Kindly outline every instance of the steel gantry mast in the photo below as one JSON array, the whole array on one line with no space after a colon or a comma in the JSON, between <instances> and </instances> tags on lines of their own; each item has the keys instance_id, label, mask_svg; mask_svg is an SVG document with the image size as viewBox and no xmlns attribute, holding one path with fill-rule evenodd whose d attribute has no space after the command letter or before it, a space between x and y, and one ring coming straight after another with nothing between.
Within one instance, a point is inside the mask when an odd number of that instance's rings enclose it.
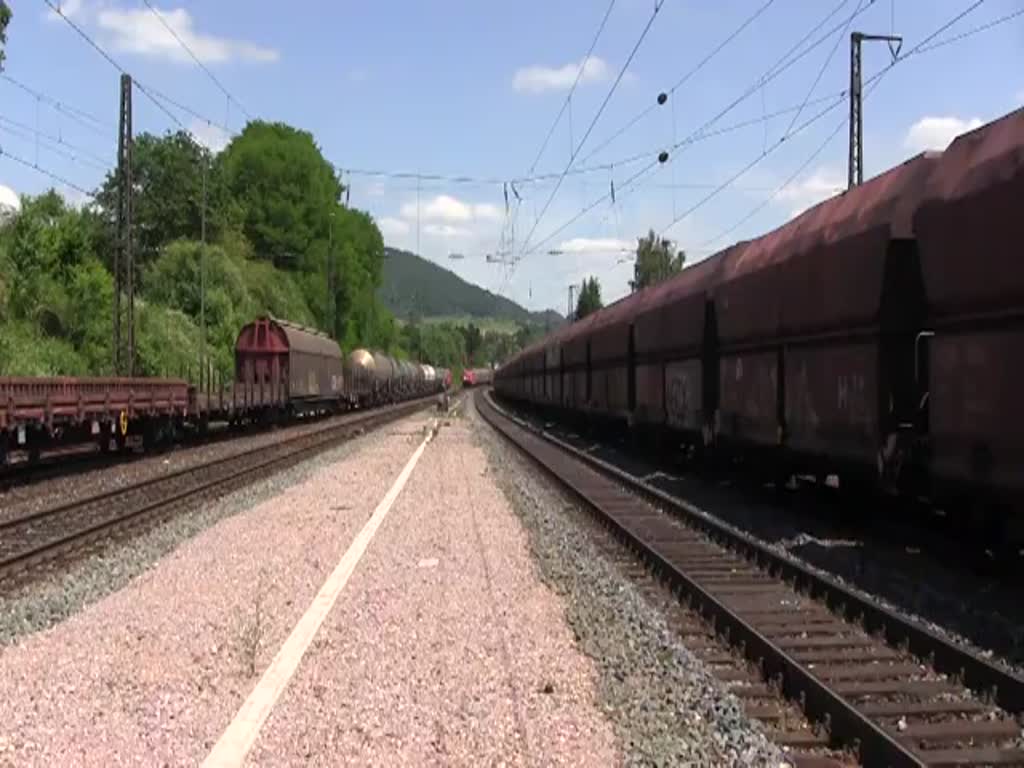
<instances>
[{"instance_id":1,"label":"steel gantry mast","mask_svg":"<svg viewBox=\"0 0 1024 768\"><path fill-rule=\"evenodd\" d=\"M132 123L132 80L129 74L121 74L120 109L118 147L118 187L117 242L114 258L115 281L113 322L114 342L114 369L116 374L124 376L134 376L135 339L134 334L134 271L132 213L133 204L132 147L133 142Z\"/></svg>"},{"instance_id":2,"label":"steel gantry mast","mask_svg":"<svg viewBox=\"0 0 1024 768\"><path fill-rule=\"evenodd\" d=\"M876 35L853 32L851 36L851 51L849 96L850 100L849 137L848 189L863 183L863 113L861 51L862 41L888 41L894 59L898 56L902 40L902 36L890 35Z\"/></svg>"}]
</instances>

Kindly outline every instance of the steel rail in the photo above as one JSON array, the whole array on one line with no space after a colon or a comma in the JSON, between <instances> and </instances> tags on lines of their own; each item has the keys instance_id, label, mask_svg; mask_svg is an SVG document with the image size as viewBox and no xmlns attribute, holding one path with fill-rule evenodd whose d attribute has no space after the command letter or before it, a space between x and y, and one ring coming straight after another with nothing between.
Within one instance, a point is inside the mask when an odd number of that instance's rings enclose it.
<instances>
[{"instance_id":1,"label":"steel rail","mask_svg":"<svg viewBox=\"0 0 1024 768\"><path fill-rule=\"evenodd\" d=\"M196 467L188 467L95 495L0 522L0 532L7 541L14 539L13 551L0 556L0 584L13 573L22 571L33 561L59 553L69 546L199 495L226 487L255 473L264 474L276 467L293 463L308 455L314 455L350 436L353 429L382 425L425 408L436 400L435 395L383 408L351 415L342 421L313 432L290 437L278 443L251 448ZM37 531L38 524L61 520L83 510L117 506L120 502L127 505L126 511L113 514L96 522L91 521L50 536ZM197 482L187 483L183 488L171 490L181 480L197 474L203 475ZM142 503L132 503L131 497L142 493L150 499ZM18 531L29 541L27 546L17 546ZM169 493L159 494L160 487L168 487Z\"/></svg>"},{"instance_id":2,"label":"steel rail","mask_svg":"<svg viewBox=\"0 0 1024 768\"><path fill-rule=\"evenodd\" d=\"M888 645L903 648L939 672L953 675L967 687L996 701L1007 713L1020 715L1024 680L1002 669L827 577L773 550L694 505L665 493L498 408L487 396L479 409L485 420L599 515L616 533L650 562L655 570L684 591L730 638L730 642L742 644L745 656L763 666L767 677L779 679L787 696L800 701L807 716L826 724L831 734L848 745L857 745L862 759L869 765L918 766L974 756L984 763L998 756L1024 758L1024 754L992 747L986 750L961 749L942 752L909 749L900 733L882 727L821 678L822 670L812 671L742 616L713 594L714 589L691 577L665 552L670 542L646 540L642 532L653 524L642 516L630 518L622 510L629 506L628 498L643 498L668 511L726 551L734 552L809 599L825 602L832 611L848 621L884 638ZM964 722L963 726L974 726L980 736L985 729L985 722ZM1002 731L1013 727L1003 723Z\"/></svg>"}]
</instances>

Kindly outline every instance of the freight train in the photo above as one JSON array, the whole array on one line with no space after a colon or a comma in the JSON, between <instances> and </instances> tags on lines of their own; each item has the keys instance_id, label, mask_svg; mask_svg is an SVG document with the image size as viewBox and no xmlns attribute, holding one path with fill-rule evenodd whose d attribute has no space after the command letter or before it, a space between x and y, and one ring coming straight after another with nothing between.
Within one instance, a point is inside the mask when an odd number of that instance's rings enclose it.
<instances>
[{"instance_id":1,"label":"freight train","mask_svg":"<svg viewBox=\"0 0 1024 768\"><path fill-rule=\"evenodd\" d=\"M493 384L494 374L492 368L482 368L464 369L462 380L464 387L485 386Z\"/></svg>"},{"instance_id":2,"label":"freight train","mask_svg":"<svg viewBox=\"0 0 1024 768\"><path fill-rule=\"evenodd\" d=\"M219 386L207 374L197 387L182 379L129 378L0 378L0 467L6 466L13 455L31 462L47 451L94 442L103 451L146 447L176 442L187 432L205 430L213 421L235 425L272 422L385 405L443 392L451 386L450 370L398 360L381 353L358 349L344 357L337 343L323 333L266 315L244 326L236 339L234 381Z\"/></svg>"},{"instance_id":3,"label":"freight train","mask_svg":"<svg viewBox=\"0 0 1024 768\"><path fill-rule=\"evenodd\" d=\"M767 235L732 245L662 283L633 294L549 336L511 358L497 373L495 387L500 396L628 430L629 435L707 459L739 461L770 470L778 483L796 474L928 500L973 531L1018 553L1024 543L1024 256L1024 109L958 137L944 152L923 154L806 211Z\"/></svg>"}]
</instances>

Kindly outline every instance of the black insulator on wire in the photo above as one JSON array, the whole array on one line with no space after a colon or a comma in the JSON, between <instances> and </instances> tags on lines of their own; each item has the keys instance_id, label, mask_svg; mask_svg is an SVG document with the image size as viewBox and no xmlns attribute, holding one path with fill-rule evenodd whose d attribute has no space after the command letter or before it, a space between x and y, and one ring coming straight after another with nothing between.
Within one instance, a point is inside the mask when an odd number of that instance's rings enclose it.
<instances>
[{"instance_id":1,"label":"black insulator on wire","mask_svg":"<svg viewBox=\"0 0 1024 768\"><path fill-rule=\"evenodd\" d=\"M668 161L669 155L668 151L663 150L659 154L658 159L659 163L664 163Z\"/></svg>"},{"instance_id":2,"label":"black insulator on wire","mask_svg":"<svg viewBox=\"0 0 1024 768\"><path fill-rule=\"evenodd\" d=\"M668 100L668 94L664 92L660 92L657 98L657 103L662 106Z\"/></svg>"}]
</instances>

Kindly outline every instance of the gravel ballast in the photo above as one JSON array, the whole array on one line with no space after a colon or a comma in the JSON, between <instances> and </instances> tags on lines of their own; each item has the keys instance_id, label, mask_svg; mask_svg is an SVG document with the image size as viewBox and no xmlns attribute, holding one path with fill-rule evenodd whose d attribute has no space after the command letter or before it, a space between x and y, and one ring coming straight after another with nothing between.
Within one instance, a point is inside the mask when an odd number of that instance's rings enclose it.
<instances>
[{"instance_id":1,"label":"gravel ballast","mask_svg":"<svg viewBox=\"0 0 1024 768\"><path fill-rule=\"evenodd\" d=\"M488 471L486 454L474 443L472 425L457 417L438 430L265 725L247 764L374 765L620 765L613 729L596 704L597 674L592 663L576 646L560 600L536 575L523 527Z\"/></svg>"},{"instance_id":2,"label":"gravel ballast","mask_svg":"<svg viewBox=\"0 0 1024 768\"><path fill-rule=\"evenodd\" d=\"M614 724L627 765L776 766L784 763L784 755L765 735L760 725L746 717L738 700L674 637L661 613L644 599L627 577L606 559L579 521L582 513L562 491L553 489L548 479L472 412L478 440L488 453L491 470L528 531L530 547L543 579L564 598L567 618L581 648L595 661L600 674L599 701Z\"/></svg>"},{"instance_id":3,"label":"gravel ballast","mask_svg":"<svg viewBox=\"0 0 1024 768\"><path fill-rule=\"evenodd\" d=\"M421 414L392 424L224 499L200 513L181 517L99 558L90 559L62 577L0 604L0 619L8 645L0 653L0 765L199 765L261 672L415 448L430 422ZM25 636L26 632L46 626L50 629Z\"/></svg>"},{"instance_id":4,"label":"gravel ballast","mask_svg":"<svg viewBox=\"0 0 1024 768\"><path fill-rule=\"evenodd\" d=\"M32 588L0 607L8 644L0 653L0 765L197 765L207 756L281 645L434 422L423 413L392 425L291 470L80 565L76 573ZM610 765L621 763L615 731L597 704L598 673L576 644L560 598L538 579L520 522L495 484L468 422L454 417L433 439L261 732L249 765L413 764Z\"/></svg>"},{"instance_id":5,"label":"gravel ballast","mask_svg":"<svg viewBox=\"0 0 1024 768\"><path fill-rule=\"evenodd\" d=\"M178 514L138 535L99 548L93 553L75 561L70 567L60 564L48 575L33 579L30 584L10 594L0 595L0 648L13 642L22 635L45 629L69 617L85 606L123 587L181 544L223 519L244 511L306 480L320 470L367 448L374 448L388 435L427 423L423 414L383 426L251 485L183 514ZM108 481L118 483L127 482L123 473ZM198 462L201 457L189 454L188 462ZM142 463L129 465L133 468L140 468ZM152 466L146 472L156 471Z\"/></svg>"}]
</instances>

